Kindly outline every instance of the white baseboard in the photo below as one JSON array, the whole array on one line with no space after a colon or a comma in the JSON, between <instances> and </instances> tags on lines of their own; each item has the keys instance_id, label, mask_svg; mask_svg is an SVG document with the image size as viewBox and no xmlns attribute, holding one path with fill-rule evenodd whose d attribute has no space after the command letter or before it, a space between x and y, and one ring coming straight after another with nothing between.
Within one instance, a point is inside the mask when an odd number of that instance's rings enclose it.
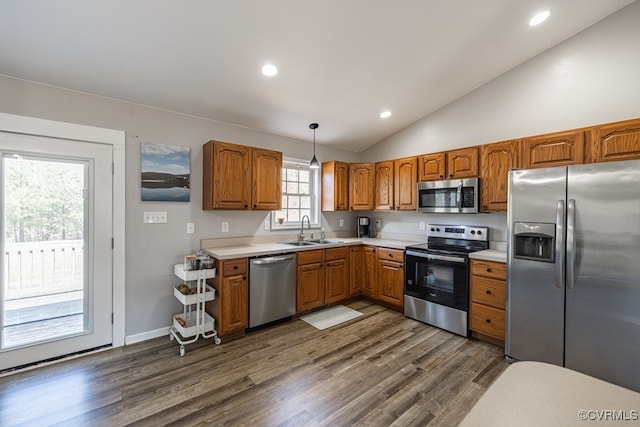
<instances>
[{"instance_id":1,"label":"white baseboard","mask_svg":"<svg viewBox=\"0 0 640 427\"><path fill-rule=\"evenodd\" d=\"M169 332L169 327L166 327L131 335L125 337L125 345L129 345L148 340L156 338L163 336L167 336L168 338Z\"/></svg>"}]
</instances>

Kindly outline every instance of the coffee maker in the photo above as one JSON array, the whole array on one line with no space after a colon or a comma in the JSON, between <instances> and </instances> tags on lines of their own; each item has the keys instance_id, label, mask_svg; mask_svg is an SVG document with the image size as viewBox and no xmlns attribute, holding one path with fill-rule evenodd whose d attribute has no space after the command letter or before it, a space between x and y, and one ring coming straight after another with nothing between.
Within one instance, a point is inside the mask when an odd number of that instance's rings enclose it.
<instances>
[{"instance_id":1,"label":"coffee maker","mask_svg":"<svg viewBox=\"0 0 640 427\"><path fill-rule=\"evenodd\" d=\"M357 219L357 238L368 238L372 237L371 230L371 226L370 217L358 216Z\"/></svg>"}]
</instances>

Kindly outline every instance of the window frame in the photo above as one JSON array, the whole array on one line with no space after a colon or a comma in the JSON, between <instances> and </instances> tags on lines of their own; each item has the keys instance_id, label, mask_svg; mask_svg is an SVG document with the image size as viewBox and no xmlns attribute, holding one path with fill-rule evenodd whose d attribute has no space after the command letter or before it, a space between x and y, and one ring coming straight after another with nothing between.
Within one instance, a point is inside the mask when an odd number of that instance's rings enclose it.
<instances>
[{"instance_id":1,"label":"window frame","mask_svg":"<svg viewBox=\"0 0 640 427\"><path fill-rule=\"evenodd\" d=\"M300 170L306 170L310 172L310 194L311 198L310 219L310 229L317 229L321 228L320 193L320 168L316 169L310 168L308 162L303 160L288 158L283 158L281 187L286 180L286 169L291 169L296 168ZM270 231L289 230L299 230L301 227L301 221L286 221L282 224L279 224L276 219L276 211L271 211L269 220L270 226ZM282 195L283 199L287 194L283 190ZM283 205L283 210L285 209Z\"/></svg>"}]
</instances>

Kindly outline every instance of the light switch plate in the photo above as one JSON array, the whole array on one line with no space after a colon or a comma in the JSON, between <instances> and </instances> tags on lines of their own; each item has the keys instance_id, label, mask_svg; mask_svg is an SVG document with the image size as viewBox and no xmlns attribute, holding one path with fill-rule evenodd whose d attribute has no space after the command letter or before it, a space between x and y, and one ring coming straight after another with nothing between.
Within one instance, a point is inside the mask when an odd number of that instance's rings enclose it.
<instances>
[{"instance_id":1,"label":"light switch plate","mask_svg":"<svg viewBox=\"0 0 640 427\"><path fill-rule=\"evenodd\" d=\"M222 222L221 232L222 231L224 233L229 232L229 222Z\"/></svg>"},{"instance_id":2,"label":"light switch plate","mask_svg":"<svg viewBox=\"0 0 640 427\"><path fill-rule=\"evenodd\" d=\"M425 230L426 226L425 221L420 221L419 224L419 229L421 230Z\"/></svg>"},{"instance_id":3,"label":"light switch plate","mask_svg":"<svg viewBox=\"0 0 640 427\"><path fill-rule=\"evenodd\" d=\"M167 223L167 212L165 211L144 211L143 216L143 223L150 223L148 224L157 223Z\"/></svg>"},{"instance_id":4,"label":"light switch plate","mask_svg":"<svg viewBox=\"0 0 640 427\"><path fill-rule=\"evenodd\" d=\"M186 230L187 234L194 234L194 223L189 222L188 224L187 222Z\"/></svg>"},{"instance_id":5,"label":"light switch plate","mask_svg":"<svg viewBox=\"0 0 640 427\"><path fill-rule=\"evenodd\" d=\"M344 227L344 219L340 218L342 219L339 219L339 227Z\"/></svg>"}]
</instances>

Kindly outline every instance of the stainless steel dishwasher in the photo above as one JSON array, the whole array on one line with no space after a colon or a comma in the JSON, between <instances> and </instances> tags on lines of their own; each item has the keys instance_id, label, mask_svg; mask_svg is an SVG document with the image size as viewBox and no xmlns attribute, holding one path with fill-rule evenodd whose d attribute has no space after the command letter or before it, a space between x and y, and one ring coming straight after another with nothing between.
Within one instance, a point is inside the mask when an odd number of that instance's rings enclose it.
<instances>
[{"instance_id":1,"label":"stainless steel dishwasher","mask_svg":"<svg viewBox=\"0 0 640 427\"><path fill-rule=\"evenodd\" d=\"M294 253L288 253L271 256L250 258L249 285L249 329L262 325L293 316L296 309L296 258Z\"/></svg>"}]
</instances>

